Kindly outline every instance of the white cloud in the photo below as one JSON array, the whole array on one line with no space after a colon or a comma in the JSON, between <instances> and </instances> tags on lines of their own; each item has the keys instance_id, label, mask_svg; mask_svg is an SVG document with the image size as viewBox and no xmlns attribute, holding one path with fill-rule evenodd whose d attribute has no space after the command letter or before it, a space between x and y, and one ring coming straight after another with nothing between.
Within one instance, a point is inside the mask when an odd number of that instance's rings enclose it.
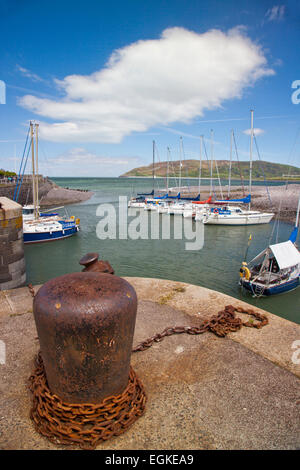
<instances>
[{"instance_id":1,"label":"white cloud","mask_svg":"<svg viewBox=\"0 0 300 470\"><path fill-rule=\"evenodd\" d=\"M285 6L283 5L276 5L269 9L268 9L265 15L265 16L267 19L267 21L280 21L283 19L285 12Z\"/></svg>"},{"instance_id":2,"label":"white cloud","mask_svg":"<svg viewBox=\"0 0 300 470\"><path fill-rule=\"evenodd\" d=\"M25 68L17 64L16 67L17 70L24 76L35 82L43 82L44 80L36 74Z\"/></svg>"},{"instance_id":3,"label":"white cloud","mask_svg":"<svg viewBox=\"0 0 300 470\"><path fill-rule=\"evenodd\" d=\"M95 154L90 152L84 148L80 147L70 149L66 152L56 157L51 159L51 163L58 164L74 164L78 163L86 165L125 165L134 164L140 160L136 157L111 157L99 156Z\"/></svg>"},{"instance_id":4,"label":"white cloud","mask_svg":"<svg viewBox=\"0 0 300 470\"><path fill-rule=\"evenodd\" d=\"M257 136L264 134L266 132L262 129L258 128L254 128L253 131L254 135ZM242 132L247 135L251 135L251 129L247 129Z\"/></svg>"},{"instance_id":5,"label":"white cloud","mask_svg":"<svg viewBox=\"0 0 300 470\"><path fill-rule=\"evenodd\" d=\"M20 104L27 109L39 115L54 121L53 123L41 122L40 133L43 139L61 142L84 142L88 141L117 143L133 132L144 132L155 126L168 125L175 122L189 123L193 118L203 116L205 110L220 108L225 100L241 98L246 87L253 86L258 79L275 73L267 66L267 62L261 48L247 37L241 28L236 28L225 33L219 30L213 30L200 34L178 27L165 29L159 39L138 41L114 52L104 68L88 76L76 75L67 76L62 80L56 80L56 84L65 95L62 100L44 99L31 95L27 95L20 99Z\"/></svg>"}]
</instances>

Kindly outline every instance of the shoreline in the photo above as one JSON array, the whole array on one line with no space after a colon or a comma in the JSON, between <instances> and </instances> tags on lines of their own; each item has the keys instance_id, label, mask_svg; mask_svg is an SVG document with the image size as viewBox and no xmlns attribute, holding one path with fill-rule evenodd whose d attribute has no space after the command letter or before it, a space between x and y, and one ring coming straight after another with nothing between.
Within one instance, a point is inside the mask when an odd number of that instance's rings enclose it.
<instances>
[{"instance_id":1,"label":"shoreline","mask_svg":"<svg viewBox=\"0 0 300 470\"><path fill-rule=\"evenodd\" d=\"M83 202L91 198L94 193L91 191L79 189L74 189L64 188L59 186L55 183L51 181L52 182L52 186L45 196L42 197L40 201L40 206L43 207L51 207L51 206L63 204L63 205L74 204L78 203Z\"/></svg>"},{"instance_id":2,"label":"shoreline","mask_svg":"<svg viewBox=\"0 0 300 470\"><path fill-rule=\"evenodd\" d=\"M152 180L153 176L126 176L121 175L117 178L138 179L148 179ZM266 180L270 182L273 181L278 182L282 182L282 184L286 184L286 178L279 178L273 177L275 178L269 178ZM184 176L180 178L183 180L199 180L199 178L197 177L188 177ZM289 184L293 184L293 182L299 182L300 184L300 178L290 178L288 185ZM209 178L211 177L202 177L201 180L209 180L218 181L218 177ZM252 182L259 182L264 183L264 181L260 178L254 178L253 177ZM154 180L155 179L159 179L166 180L167 176L154 176ZM176 176L169 176L169 179L179 179L179 175L174 175ZM233 182L240 181L240 179L232 178L231 181ZM228 180L228 178L220 177L220 180Z\"/></svg>"}]
</instances>

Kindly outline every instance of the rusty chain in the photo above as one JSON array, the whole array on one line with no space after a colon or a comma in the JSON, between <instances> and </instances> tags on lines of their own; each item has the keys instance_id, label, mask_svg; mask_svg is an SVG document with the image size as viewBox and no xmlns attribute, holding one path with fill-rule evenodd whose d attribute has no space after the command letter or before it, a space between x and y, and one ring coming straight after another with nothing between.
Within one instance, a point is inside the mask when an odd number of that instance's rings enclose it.
<instances>
[{"instance_id":1,"label":"rusty chain","mask_svg":"<svg viewBox=\"0 0 300 470\"><path fill-rule=\"evenodd\" d=\"M209 320L206 320L199 326L192 327L188 326L178 326L166 328L162 333L153 335L153 336L138 344L131 352L137 352L146 350L156 342L160 342L167 336L184 333L195 335L201 334L207 331L210 331L220 337L224 337L230 332L234 332L240 330L243 326L257 328L259 329L268 324L268 318L264 315L251 309L247 309L240 307L235 307L231 305L227 305L222 312L221 310L217 315L213 315ZM235 315L235 312L247 314L254 318L258 321L256 322L249 320L245 322L240 318Z\"/></svg>"},{"instance_id":2,"label":"rusty chain","mask_svg":"<svg viewBox=\"0 0 300 470\"><path fill-rule=\"evenodd\" d=\"M132 368L130 370L128 385L121 395L106 397L100 404L73 404L65 403L56 395L51 392L48 386L41 354L37 355L36 368L29 380L29 387L33 396L33 403L30 414L37 431L50 440L54 444L77 445L85 450L94 449L100 443L125 432L144 412L147 398L143 385Z\"/></svg>"},{"instance_id":3,"label":"rusty chain","mask_svg":"<svg viewBox=\"0 0 300 470\"><path fill-rule=\"evenodd\" d=\"M65 403L57 396L52 393L48 386L41 354L40 352L37 357L36 369L29 379L29 387L33 396L33 403L30 415L37 430L55 444L77 445L84 449L94 449L98 443L105 441L126 431L136 419L144 413L147 399L143 385L131 367L128 385L122 394L105 398L101 404L73 404ZM132 349L132 353L143 351L151 347L154 343L160 342L167 336L185 333L192 335L197 335L209 331L220 337L224 337L230 332L236 332L244 326L260 329L268 323L268 318L264 315L251 309L227 305L224 309L203 322L200 326L178 326L165 328L162 332L154 335L140 343ZM240 317L236 316L236 312L246 314L253 318L243 321ZM30 283L28 287L33 299L35 295L33 287Z\"/></svg>"},{"instance_id":4,"label":"rusty chain","mask_svg":"<svg viewBox=\"0 0 300 470\"><path fill-rule=\"evenodd\" d=\"M32 297L34 298L35 296L35 292L33 287L32 284L29 283L27 286Z\"/></svg>"}]
</instances>

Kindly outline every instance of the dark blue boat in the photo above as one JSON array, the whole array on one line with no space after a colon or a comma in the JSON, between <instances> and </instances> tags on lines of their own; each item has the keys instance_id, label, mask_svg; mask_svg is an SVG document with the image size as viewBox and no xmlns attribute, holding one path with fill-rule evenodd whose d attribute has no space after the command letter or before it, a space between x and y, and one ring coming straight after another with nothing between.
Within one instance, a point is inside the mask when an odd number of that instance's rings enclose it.
<instances>
[{"instance_id":1,"label":"dark blue boat","mask_svg":"<svg viewBox=\"0 0 300 470\"><path fill-rule=\"evenodd\" d=\"M260 253L248 264L244 261L240 270L240 285L252 293L255 297L275 295L290 291L298 287L300 283L300 253L295 243L296 242L298 234L300 203L299 197L295 226L288 240L284 242L270 245Z\"/></svg>"}]
</instances>

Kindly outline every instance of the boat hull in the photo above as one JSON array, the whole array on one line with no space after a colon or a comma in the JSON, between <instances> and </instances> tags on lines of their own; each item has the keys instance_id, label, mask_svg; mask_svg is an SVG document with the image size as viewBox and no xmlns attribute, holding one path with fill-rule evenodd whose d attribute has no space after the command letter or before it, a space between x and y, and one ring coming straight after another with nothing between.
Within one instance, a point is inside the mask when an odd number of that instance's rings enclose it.
<instances>
[{"instance_id":1,"label":"boat hull","mask_svg":"<svg viewBox=\"0 0 300 470\"><path fill-rule=\"evenodd\" d=\"M143 209L145 205L145 203L131 202L128 203L128 208L138 208Z\"/></svg>"},{"instance_id":2,"label":"boat hull","mask_svg":"<svg viewBox=\"0 0 300 470\"><path fill-rule=\"evenodd\" d=\"M23 235L24 244L26 244L48 242L67 238L74 235L80 230L76 227L70 227L72 228L67 228L63 230L59 230L51 232L35 232L37 233L31 232L24 232Z\"/></svg>"},{"instance_id":3,"label":"boat hull","mask_svg":"<svg viewBox=\"0 0 300 470\"><path fill-rule=\"evenodd\" d=\"M258 291L261 291L263 296L269 296L284 293L295 289L299 287L300 281L300 277L298 276L297 278L290 280L280 284L269 287L265 287L262 291L262 287L260 284L256 284L249 281L243 280L240 281L240 285L245 288L249 291L254 294Z\"/></svg>"},{"instance_id":4,"label":"boat hull","mask_svg":"<svg viewBox=\"0 0 300 470\"><path fill-rule=\"evenodd\" d=\"M272 219L274 215L272 214L261 216L263 215L254 216L223 216L213 215L203 219L203 224L222 225L248 225L269 224Z\"/></svg>"}]
</instances>

